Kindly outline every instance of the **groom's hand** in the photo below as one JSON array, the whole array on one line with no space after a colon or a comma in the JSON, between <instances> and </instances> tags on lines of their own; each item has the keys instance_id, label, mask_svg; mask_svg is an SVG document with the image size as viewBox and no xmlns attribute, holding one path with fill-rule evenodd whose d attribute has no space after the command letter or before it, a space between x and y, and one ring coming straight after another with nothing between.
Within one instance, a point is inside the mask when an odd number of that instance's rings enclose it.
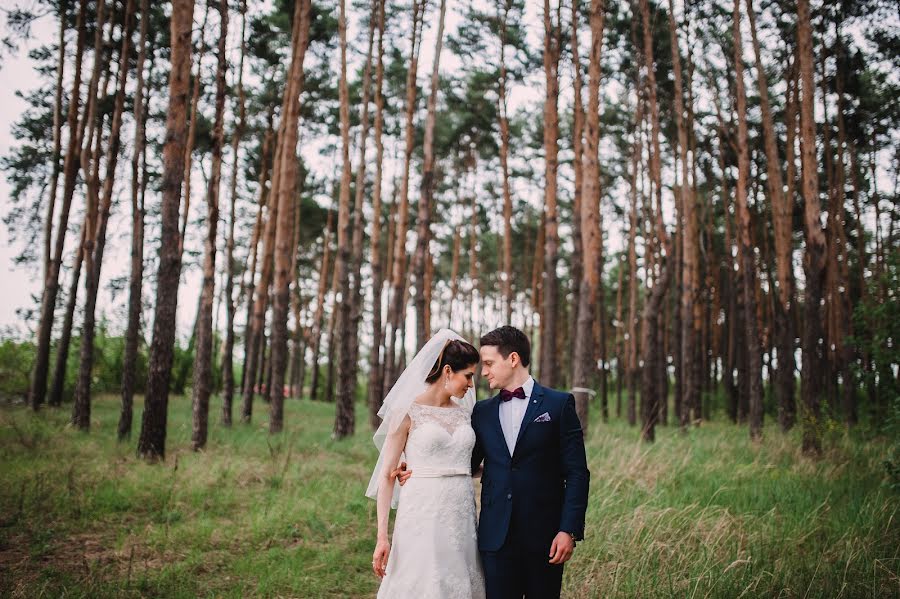
<instances>
[{"instance_id":1,"label":"groom's hand","mask_svg":"<svg viewBox=\"0 0 900 599\"><path fill-rule=\"evenodd\" d=\"M549 564L562 564L569 560L574 552L575 542L573 538L569 533L560 531L555 537L551 545L549 556L550 557Z\"/></svg>"},{"instance_id":2,"label":"groom's hand","mask_svg":"<svg viewBox=\"0 0 900 599\"><path fill-rule=\"evenodd\" d=\"M407 480L412 476L412 470L407 470L407 466L406 462L401 462L399 466L393 470L392 470L390 474L391 478L396 478L400 485L403 486Z\"/></svg>"}]
</instances>

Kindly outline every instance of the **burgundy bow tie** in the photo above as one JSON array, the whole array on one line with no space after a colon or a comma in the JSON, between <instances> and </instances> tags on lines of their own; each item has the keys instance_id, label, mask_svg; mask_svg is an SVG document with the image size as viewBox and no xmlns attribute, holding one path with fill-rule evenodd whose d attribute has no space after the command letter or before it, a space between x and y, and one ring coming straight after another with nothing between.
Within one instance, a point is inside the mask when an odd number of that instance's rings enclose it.
<instances>
[{"instance_id":1,"label":"burgundy bow tie","mask_svg":"<svg viewBox=\"0 0 900 599\"><path fill-rule=\"evenodd\" d=\"M513 398L525 399L526 397L523 387L519 387L512 391L504 389L501 390L499 395L502 402L510 401Z\"/></svg>"}]
</instances>

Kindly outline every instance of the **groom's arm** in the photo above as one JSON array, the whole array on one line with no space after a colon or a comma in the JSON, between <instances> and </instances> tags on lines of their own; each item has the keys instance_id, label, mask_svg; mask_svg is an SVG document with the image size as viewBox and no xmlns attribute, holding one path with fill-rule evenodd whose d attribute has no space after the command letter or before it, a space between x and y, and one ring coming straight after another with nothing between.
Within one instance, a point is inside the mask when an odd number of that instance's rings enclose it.
<instances>
[{"instance_id":1,"label":"groom's arm","mask_svg":"<svg viewBox=\"0 0 900 599\"><path fill-rule=\"evenodd\" d=\"M574 395L568 394L561 413L560 428L560 460L565 482L564 498L560 526L560 531L571 533L577 541L584 537L585 517L587 506L590 473L587 467L583 431L576 412Z\"/></svg>"}]
</instances>

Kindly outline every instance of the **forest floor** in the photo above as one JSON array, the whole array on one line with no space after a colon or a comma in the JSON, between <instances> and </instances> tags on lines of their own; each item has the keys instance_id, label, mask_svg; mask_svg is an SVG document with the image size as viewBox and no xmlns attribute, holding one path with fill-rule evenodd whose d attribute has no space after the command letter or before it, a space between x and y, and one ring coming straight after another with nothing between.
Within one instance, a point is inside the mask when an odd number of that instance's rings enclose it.
<instances>
[{"instance_id":1,"label":"forest floor","mask_svg":"<svg viewBox=\"0 0 900 599\"><path fill-rule=\"evenodd\" d=\"M190 451L190 399L175 397L170 400L166 462L148 465L134 456L143 401L136 400L134 439L121 445L115 439L119 398L105 395L94 402L91 433L83 434L68 427L68 409L45 409L35 415L23 406L0 405L0 597L373 597L378 585L369 567L375 538L375 504L363 496L375 455L364 406L358 405L358 433L348 441L331 441L334 405L292 400L285 406L285 433L275 438L267 434L267 407L259 402L253 425L222 428L215 398L208 448L202 452ZM676 428L660 427L655 445L638 443L636 429L617 419L603 425L595 408L587 448L591 482L586 541L580 542L564 578L563 597L900 597L900 495L885 483L884 459L889 441L835 428L826 434L824 456L815 462L799 454L799 431L783 436L770 420L759 445L749 442L746 428L711 421L682 435Z\"/></svg>"}]
</instances>

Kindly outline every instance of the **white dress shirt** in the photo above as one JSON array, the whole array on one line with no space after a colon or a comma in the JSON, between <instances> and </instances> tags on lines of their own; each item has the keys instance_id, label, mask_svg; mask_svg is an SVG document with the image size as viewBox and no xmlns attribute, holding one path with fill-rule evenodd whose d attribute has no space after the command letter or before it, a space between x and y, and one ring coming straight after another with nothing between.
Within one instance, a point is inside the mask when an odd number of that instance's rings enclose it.
<instances>
[{"instance_id":1,"label":"white dress shirt","mask_svg":"<svg viewBox=\"0 0 900 599\"><path fill-rule=\"evenodd\" d=\"M501 426L510 456L512 456L515 448L516 442L522 423L525 413L530 401L535 382L533 378L529 376L522 386L525 394L525 399L514 397L507 401L501 401L499 407L499 415Z\"/></svg>"}]
</instances>

